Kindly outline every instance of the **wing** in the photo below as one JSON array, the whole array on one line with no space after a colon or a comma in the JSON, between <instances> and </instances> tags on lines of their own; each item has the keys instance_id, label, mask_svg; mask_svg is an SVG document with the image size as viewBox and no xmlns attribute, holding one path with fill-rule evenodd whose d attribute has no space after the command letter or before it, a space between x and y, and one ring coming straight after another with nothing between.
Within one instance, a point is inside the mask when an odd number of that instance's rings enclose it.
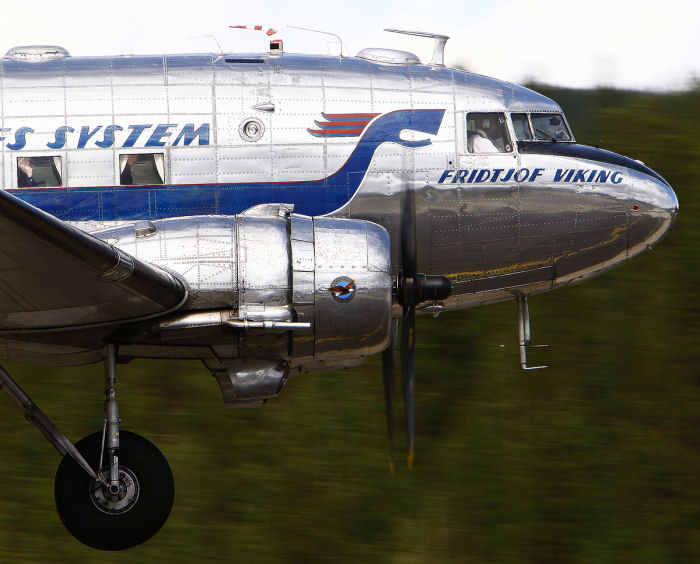
<instances>
[{"instance_id":1,"label":"wing","mask_svg":"<svg viewBox=\"0 0 700 564\"><path fill-rule=\"evenodd\" d=\"M187 291L182 282L166 271L141 261L29 204L0 189L0 330L30 330L101 325L154 316L176 308L187 298Z\"/></svg>"}]
</instances>

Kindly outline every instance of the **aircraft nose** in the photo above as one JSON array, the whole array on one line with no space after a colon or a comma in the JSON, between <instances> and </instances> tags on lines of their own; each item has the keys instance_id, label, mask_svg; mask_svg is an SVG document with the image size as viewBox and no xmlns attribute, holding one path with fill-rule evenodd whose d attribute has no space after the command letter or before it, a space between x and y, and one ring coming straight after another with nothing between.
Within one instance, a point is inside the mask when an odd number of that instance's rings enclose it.
<instances>
[{"instance_id":1,"label":"aircraft nose","mask_svg":"<svg viewBox=\"0 0 700 564\"><path fill-rule=\"evenodd\" d=\"M671 214L672 220L669 229L673 227L673 226L677 220L679 212L679 204L677 196L673 190L670 185L666 184L665 188L666 190L667 208Z\"/></svg>"},{"instance_id":2,"label":"aircraft nose","mask_svg":"<svg viewBox=\"0 0 700 564\"><path fill-rule=\"evenodd\" d=\"M664 237L670 230L676 222L679 211L679 204L677 196L670 185L657 175L640 175L642 178L635 178L630 187L631 208L629 214L629 229L628 248L630 257L651 247Z\"/></svg>"}]
</instances>

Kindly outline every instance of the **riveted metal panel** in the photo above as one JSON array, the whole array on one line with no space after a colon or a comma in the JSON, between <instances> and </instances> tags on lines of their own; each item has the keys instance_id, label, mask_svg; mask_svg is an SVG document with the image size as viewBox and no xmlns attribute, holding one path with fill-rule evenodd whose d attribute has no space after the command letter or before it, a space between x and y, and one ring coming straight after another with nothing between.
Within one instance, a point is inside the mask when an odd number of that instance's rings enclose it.
<instances>
[{"instance_id":1,"label":"riveted metal panel","mask_svg":"<svg viewBox=\"0 0 700 564\"><path fill-rule=\"evenodd\" d=\"M90 86L70 87L65 87L65 111L67 116L87 116L102 115L106 114L111 115L113 111L112 96L112 88L108 85L88 85Z\"/></svg>"},{"instance_id":2,"label":"riveted metal panel","mask_svg":"<svg viewBox=\"0 0 700 564\"><path fill-rule=\"evenodd\" d=\"M169 84L167 88L167 94L168 110L171 115L176 114L211 114L213 110L212 90L210 85L190 84L181 85L175 84Z\"/></svg>"},{"instance_id":3,"label":"riveted metal panel","mask_svg":"<svg viewBox=\"0 0 700 564\"><path fill-rule=\"evenodd\" d=\"M286 218L273 217L240 216L237 224L239 263L238 285L241 289L239 299L241 312L254 304L263 304L267 307L288 306L291 291L289 247Z\"/></svg>"},{"instance_id":4,"label":"riveted metal panel","mask_svg":"<svg viewBox=\"0 0 700 564\"><path fill-rule=\"evenodd\" d=\"M291 236L292 240L311 242L314 242L314 224L312 218L297 215L293 215L290 219L291 223Z\"/></svg>"},{"instance_id":5,"label":"riveted metal panel","mask_svg":"<svg viewBox=\"0 0 700 564\"><path fill-rule=\"evenodd\" d=\"M114 85L112 97L114 112L117 115L165 114L168 112L167 97L167 91L165 85L152 85L146 88L140 85L123 84L125 85Z\"/></svg>"},{"instance_id":6,"label":"riveted metal panel","mask_svg":"<svg viewBox=\"0 0 700 564\"><path fill-rule=\"evenodd\" d=\"M312 242L301 241L292 239L291 243L292 247L292 262L293 270L298 271L314 272L314 243Z\"/></svg>"},{"instance_id":7,"label":"riveted metal panel","mask_svg":"<svg viewBox=\"0 0 700 564\"><path fill-rule=\"evenodd\" d=\"M314 304L315 302L314 294L315 288L315 273L312 271L301 271L295 270L293 273L293 302L295 306L303 304Z\"/></svg>"},{"instance_id":8,"label":"riveted metal panel","mask_svg":"<svg viewBox=\"0 0 700 564\"><path fill-rule=\"evenodd\" d=\"M391 276L388 235L384 229L371 223L352 220L336 220L317 218L315 222L316 271L315 358L350 358L381 351L388 343L391 318L392 281ZM338 297L332 288L341 281L351 281L355 295L351 298ZM370 268L369 255L377 267Z\"/></svg>"},{"instance_id":9,"label":"riveted metal panel","mask_svg":"<svg viewBox=\"0 0 700 564\"><path fill-rule=\"evenodd\" d=\"M177 273L188 284L190 295L189 308L234 307L238 305L238 286L235 217L190 217L155 221L151 222L156 232L147 236L138 237L134 225L98 232L98 236L134 256L148 262Z\"/></svg>"}]
</instances>

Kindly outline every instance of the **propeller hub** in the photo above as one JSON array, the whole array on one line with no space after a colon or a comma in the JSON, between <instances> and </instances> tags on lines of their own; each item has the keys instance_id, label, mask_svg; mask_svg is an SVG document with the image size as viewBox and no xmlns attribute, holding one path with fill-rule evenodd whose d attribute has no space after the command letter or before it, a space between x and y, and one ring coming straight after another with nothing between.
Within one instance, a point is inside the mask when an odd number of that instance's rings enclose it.
<instances>
[{"instance_id":1,"label":"propeller hub","mask_svg":"<svg viewBox=\"0 0 700 564\"><path fill-rule=\"evenodd\" d=\"M402 305L416 305L423 302L444 300L451 294L452 288L452 283L447 277L439 275L427 275L419 273L412 277L407 277L400 273L398 279L398 302Z\"/></svg>"}]
</instances>

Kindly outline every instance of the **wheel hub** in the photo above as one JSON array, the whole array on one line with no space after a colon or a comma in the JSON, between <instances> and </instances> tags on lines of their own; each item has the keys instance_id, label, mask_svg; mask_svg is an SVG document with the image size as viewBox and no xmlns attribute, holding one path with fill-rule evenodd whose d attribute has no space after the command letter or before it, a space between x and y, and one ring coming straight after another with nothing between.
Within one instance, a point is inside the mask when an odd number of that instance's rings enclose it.
<instances>
[{"instance_id":1,"label":"wheel hub","mask_svg":"<svg viewBox=\"0 0 700 564\"><path fill-rule=\"evenodd\" d=\"M90 497L95 507L104 513L111 515L116 515L124 513L130 510L136 503L138 499L140 490L138 481L133 472L124 466L119 466L119 483L118 487L107 486L100 482L93 482L90 493Z\"/></svg>"}]
</instances>

